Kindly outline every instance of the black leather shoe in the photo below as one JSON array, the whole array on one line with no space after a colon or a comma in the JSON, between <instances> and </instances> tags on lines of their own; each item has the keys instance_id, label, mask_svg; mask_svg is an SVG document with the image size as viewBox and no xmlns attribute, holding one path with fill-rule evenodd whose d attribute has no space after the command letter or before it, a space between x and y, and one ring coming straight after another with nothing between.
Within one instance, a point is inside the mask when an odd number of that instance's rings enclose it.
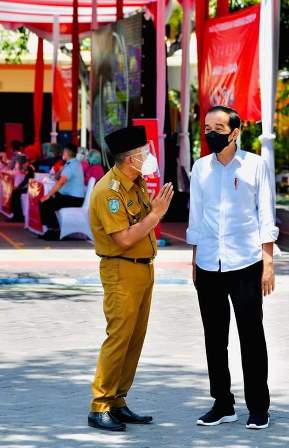
<instances>
[{"instance_id":1,"label":"black leather shoe","mask_svg":"<svg viewBox=\"0 0 289 448\"><path fill-rule=\"evenodd\" d=\"M126 429L126 425L117 420L110 412L90 412L88 415L88 426L93 427L99 429L111 431L125 431Z\"/></svg>"},{"instance_id":2,"label":"black leather shoe","mask_svg":"<svg viewBox=\"0 0 289 448\"><path fill-rule=\"evenodd\" d=\"M58 241L60 238L60 231L54 230L47 230L45 234L41 235L39 235L39 238L44 240L47 241Z\"/></svg>"},{"instance_id":3,"label":"black leather shoe","mask_svg":"<svg viewBox=\"0 0 289 448\"><path fill-rule=\"evenodd\" d=\"M124 423L141 424L148 424L152 422L153 418L154 417L148 416L140 416L134 413L126 406L119 408L112 408L110 409L110 413L119 421Z\"/></svg>"}]
</instances>

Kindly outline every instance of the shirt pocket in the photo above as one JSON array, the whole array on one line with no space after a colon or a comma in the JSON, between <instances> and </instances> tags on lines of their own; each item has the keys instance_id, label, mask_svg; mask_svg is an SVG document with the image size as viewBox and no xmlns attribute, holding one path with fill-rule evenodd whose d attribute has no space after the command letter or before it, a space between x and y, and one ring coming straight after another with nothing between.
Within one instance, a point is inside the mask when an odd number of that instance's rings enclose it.
<instances>
[{"instance_id":1,"label":"shirt pocket","mask_svg":"<svg viewBox=\"0 0 289 448\"><path fill-rule=\"evenodd\" d=\"M139 222L141 217L141 208L139 204L135 203L132 204L126 208L129 221L129 225L133 225Z\"/></svg>"},{"instance_id":2,"label":"shirt pocket","mask_svg":"<svg viewBox=\"0 0 289 448\"><path fill-rule=\"evenodd\" d=\"M248 213L248 208L252 210L255 206L256 196L256 186L254 180L251 175L244 176L236 174L230 178L230 197L232 201L237 209L236 211L238 212L238 207L241 207L240 212Z\"/></svg>"}]
</instances>

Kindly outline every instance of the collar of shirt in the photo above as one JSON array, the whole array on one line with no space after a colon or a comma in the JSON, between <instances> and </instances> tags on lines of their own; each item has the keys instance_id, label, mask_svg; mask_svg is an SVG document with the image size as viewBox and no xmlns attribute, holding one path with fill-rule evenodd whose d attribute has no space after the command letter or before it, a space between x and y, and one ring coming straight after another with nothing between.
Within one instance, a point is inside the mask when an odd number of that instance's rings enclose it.
<instances>
[{"instance_id":1,"label":"collar of shirt","mask_svg":"<svg viewBox=\"0 0 289 448\"><path fill-rule=\"evenodd\" d=\"M233 159L226 165L224 165L218 160L217 155L218 154L213 153L212 156L212 160L211 158L212 163L215 163L220 164L223 166L227 166L234 162L235 161L239 162L241 165L243 161L242 152L242 151L238 146L237 148L234 155Z\"/></svg>"},{"instance_id":2,"label":"collar of shirt","mask_svg":"<svg viewBox=\"0 0 289 448\"><path fill-rule=\"evenodd\" d=\"M69 165L74 162L78 160L76 158L72 158L72 159L67 160L65 164L65 165Z\"/></svg>"},{"instance_id":3,"label":"collar of shirt","mask_svg":"<svg viewBox=\"0 0 289 448\"><path fill-rule=\"evenodd\" d=\"M135 182L134 182L115 165L112 169L113 172L116 178L116 179L120 181L122 186L124 187L126 191L130 191L136 184L136 183L137 181L141 187L142 185L142 178L139 176Z\"/></svg>"}]
</instances>

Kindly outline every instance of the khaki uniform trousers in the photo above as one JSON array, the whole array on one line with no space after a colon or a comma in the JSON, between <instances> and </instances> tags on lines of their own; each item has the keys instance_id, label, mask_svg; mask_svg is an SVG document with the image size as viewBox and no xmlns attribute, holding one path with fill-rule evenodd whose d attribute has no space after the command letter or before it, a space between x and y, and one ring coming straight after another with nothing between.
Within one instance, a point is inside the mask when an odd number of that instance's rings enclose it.
<instances>
[{"instance_id":1,"label":"khaki uniform trousers","mask_svg":"<svg viewBox=\"0 0 289 448\"><path fill-rule=\"evenodd\" d=\"M107 337L102 346L100 352L95 376L92 386L93 397L91 405L91 412L106 412L112 407L122 407L126 405L125 398L132 384L141 352L147 328L154 278L153 264L141 264L115 258L102 258L100 264L100 275L104 291L104 312L107 323L106 333Z\"/></svg>"}]
</instances>

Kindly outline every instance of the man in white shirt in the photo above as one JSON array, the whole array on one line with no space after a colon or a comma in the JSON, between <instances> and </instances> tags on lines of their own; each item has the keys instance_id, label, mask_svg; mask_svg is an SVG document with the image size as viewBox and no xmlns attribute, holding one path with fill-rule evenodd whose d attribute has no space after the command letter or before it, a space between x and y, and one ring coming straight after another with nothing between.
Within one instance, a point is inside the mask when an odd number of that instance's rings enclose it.
<instances>
[{"instance_id":1,"label":"man in white shirt","mask_svg":"<svg viewBox=\"0 0 289 448\"><path fill-rule=\"evenodd\" d=\"M262 305L263 297L271 293L274 287L273 244L278 236L278 229L275 225L272 196L267 166L261 157L237 148L236 142L240 132L241 121L237 112L224 106L216 106L207 113L205 121L205 135L211 154L196 161L192 170L191 181L189 226L187 230L187 242L193 245L192 275L197 290L201 314L204 328L211 396L215 399L212 409L196 422L200 425L211 426L226 422L232 422L238 419L234 409L234 396L231 392L231 382L228 364L228 342L230 318L229 295L233 306L236 318L240 340L246 404L250 413L246 427L250 429L260 429L268 427L270 398L267 382L268 366L266 343L264 334Z\"/></svg>"}]
</instances>

